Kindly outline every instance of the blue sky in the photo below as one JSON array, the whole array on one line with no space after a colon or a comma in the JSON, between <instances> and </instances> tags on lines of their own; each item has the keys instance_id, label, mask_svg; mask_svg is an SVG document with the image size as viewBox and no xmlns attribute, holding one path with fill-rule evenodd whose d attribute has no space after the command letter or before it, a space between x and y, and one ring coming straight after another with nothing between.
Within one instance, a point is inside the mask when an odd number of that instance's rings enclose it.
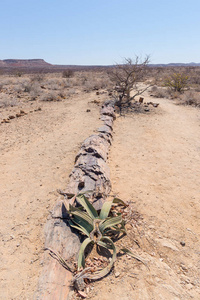
<instances>
[{"instance_id":1,"label":"blue sky","mask_svg":"<svg viewBox=\"0 0 200 300\"><path fill-rule=\"evenodd\" d=\"M43 58L48 62L54 64L106 65L122 61L124 57L144 56L147 54L151 56L151 63L190 62L200 62L200 0L120 0L70 0L0 0L0 59L13 58L27 59L32 58Z\"/></svg>"}]
</instances>

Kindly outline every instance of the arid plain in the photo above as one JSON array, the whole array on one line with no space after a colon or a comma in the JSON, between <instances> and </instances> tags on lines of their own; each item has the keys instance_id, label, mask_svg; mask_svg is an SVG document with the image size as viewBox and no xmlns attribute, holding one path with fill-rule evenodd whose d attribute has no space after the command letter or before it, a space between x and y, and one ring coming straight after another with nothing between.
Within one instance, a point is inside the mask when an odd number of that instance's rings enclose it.
<instances>
[{"instance_id":1,"label":"arid plain","mask_svg":"<svg viewBox=\"0 0 200 300\"><path fill-rule=\"evenodd\" d=\"M146 91L143 96L145 103L159 103L158 107L137 102L134 109L117 116L114 125L113 139L108 162L111 174L112 192L129 204L127 215L127 236L118 241L146 260L149 268L126 255L119 257L111 274L100 281L90 284L87 288L87 298L96 300L123 299L200 299L200 129L199 90L198 85L179 96L170 97L166 89L161 87L152 74L146 81L156 82L157 86ZM1 198L0 205L0 250L1 258L0 267L0 299L34 299L34 297L43 263L42 259L44 244L43 228L47 218L59 195L56 189L63 189L67 186L68 178L74 164L74 159L82 142L100 126L99 114L101 105L106 99L112 99L112 86L108 84L107 75L103 72L90 71L84 72L80 71L65 79L61 73L21 75L1 75L0 110L1 154L0 191ZM78 299L76 292L71 292L70 299ZM157 76L158 82L162 76L161 70ZM186 102L192 98L192 93L194 102Z\"/></svg>"}]
</instances>

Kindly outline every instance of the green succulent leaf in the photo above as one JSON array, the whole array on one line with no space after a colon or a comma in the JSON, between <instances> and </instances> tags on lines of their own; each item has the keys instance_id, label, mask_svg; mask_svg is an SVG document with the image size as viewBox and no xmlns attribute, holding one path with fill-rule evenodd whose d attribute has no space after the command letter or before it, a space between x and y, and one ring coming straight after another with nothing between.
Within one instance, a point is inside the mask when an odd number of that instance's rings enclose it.
<instances>
[{"instance_id":1,"label":"green succulent leaf","mask_svg":"<svg viewBox=\"0 0 200 300\"><path fill-rule=\"evenodd\" d=\"M124 201L116 197L113 199L113 203L121 204L122 205L126 207L128 206Z\"/></svg>"},{"instance_id":2,"label":"green succulent leaf","mask_svg":"<svg viewBox=\"0 0 200 300\"><path fill-rule=\"evenodd\" d=\"M85 235L89 237L90 232L84 227L81 225L77 223L78 224L76 225L72 224L74 223L72 222L76 223L73 219L73 222L72 221L68 220L70 221L68 221L70 226L78 230L84 234Z\"/></svg>"},{"instance_id":3,"label":"green succulent leaf","mask_svg":"<svg viewBox=\"0 0 200 300\"><path fill-rule=\"evenodd\" d=\"M122 221L122 217L120 214L119 216L113 217L110 218L101 223L99 226L100 231L103 233L103 231L107 228L112 227L121 223Z\"/></svg>"},{"instance_id":4,"label":"green succulent leaf","mask_svg":"<svg viewBox=\"0 0 200 300\"><path fill-rule=\"evenodd\" d=\"M97 212L93 206L90 202L83 194L79 194L77 197L77 202L78 200L79 204L81 204L91 218L94 219L98 217L98 213Z\"/></svg>"},{"instance_id":5,"label":"green succulent leaf","mask_svg":"<svg viewBox=\"0 0 200 300\"><path fill-rule=\"evenodd\" d=\"M93 243L93 242L90 238L86 238L81 245L79 252L78 261L78 269L82 268L80 267L84 268L85 266L85 255L84 253L87 246L91 243Z\"/></svg>"},{"instance_id":6,"label":"green succulent leaf","mask_svg":"<svg viewBox=\"0 0 200 300\"><path fill-rule=\"evenodd\" d=\"M83 219L79 217L75 216L74 216L72 220L73 222L74 223L79 226L82 227L84 227L87 232L89 233L93 230L93 226Z\"/></svg>"},{"instance_id":7,"label":"green succulent leaf","mask_svg":"<svg viewBox=\"0 0 200 300\"><path fill-rule=\"evenodd\" d=\"M111 202L104 202L104 203L101 210L100 214L99 216L101 220L102 218L102 220L107 218L110 212L110 210L113 204L113 202L109 201Z\"/></svg>"},{"instance_id":8,"label":"green succulent leaf","mask_svg":"<svg viewBox=\"0 0 200 300\"><path fill-rule=\"evenodd\" d=\"M114 250L113 251L113 255L111 260L107 267L99 271L97 271L90 275L90 274L86 277L89 279L96 280L104 277L109 273L113 266L116 259L116 248L114 244L110 238L104 236L97 244L109 250L110 249ZM105 242L102 241L104 240Z\"/></svg>"},{"instance_id":9,"label":"green succulent leaf","mask_svg":"<svg viewBox=\"0 0 200 300\"><path fill-rule=\"evenodd\" d=\"M74 216L76 216L84 220L93 226L93 220L86 212L82 211L79 209L72 206L70 206L70 208L69 213L70 213Z\"/></svg>"},{"instance_id":10,"label":"green succulent leaf","mask_svg":"<svg viewBox=\"0 0 200 300\"><path fill-rule=\"evenodd\" d=\"M120 199L115 197L112 201L108 201L103 204L100 214L100 219L104 219L108 217L112 206L114 204L120 204L126 207L128 205L125 202Z\"/></svg>"}]
</instances>

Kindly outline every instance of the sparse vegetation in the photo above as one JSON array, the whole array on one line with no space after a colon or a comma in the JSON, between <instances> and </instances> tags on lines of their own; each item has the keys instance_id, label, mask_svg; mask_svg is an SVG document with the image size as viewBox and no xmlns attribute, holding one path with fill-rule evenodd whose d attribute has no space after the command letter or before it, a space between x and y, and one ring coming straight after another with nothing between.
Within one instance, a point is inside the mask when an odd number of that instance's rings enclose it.
<instances>
[{"instance_id":1,"label":"sparse vegetation","mask_svg":"<svg viewBox=\"0 0 200 300\"><path fill-rule=\"evenodd\" d=\"M188 77L185 73L181 73L177 72L172 74L164 80L164 86L169 88L176 92L182 93L185 89L187 85L188 81Z\"/></svg>"},{"instance_id":2,"label":"sparse vegetation","mask_svg":"<svg viewBox=\"0 0 200 300\"><path fill-rule=\"evenodd\" d=\"M66 70L64 70L62 74L63 78L70 78L74 76L74 71L70 69Z\"/></svg>"},{"instance_id":3,"label":"sparse vegetation","mask_svg":"<svg viewBox=\"0 0 200 300\"><path fill-rule=\"evenodd\" d=\"M115 86L115 90L117 93L117 104L119 107L123 106L123 105L131 102L136 96L140 95L151 86L151 84L147 86L141 86L141 84L144 80L147 70L147 66L149 62L149 56L148 56L142 61L140 60L138 56L136 56L135 60L134 60L130 58L125 58L125 60L123 64L118 64L112 69L108 73L111 81L112 81ZM133 94L130 93L133 92Z\"/></svg>"},{"instance_id":4,"label":"sparse vegetation","mask_svg":"<svg viewBox=\"0 0 200 300\"><path fill-rule=\"evenodd\" d=\"M73 283L78 286L80 281L85 278L93 280L97 280L102 278L106 276L111 270L114 264L117 257L117 249L111 237L121 235L119 233L126 234L125 223L122 217L121 213L112 213L112 206L118 205L127 206L123 201L115 197L112 201L104 203L101 210L99 214L98 213L88 199L83 195L85 194L73 195L69 194L68 196L72 198L71 202L77 201L81 207L75 207L69 204L65 200L65 206L68 212L70 217L68 221L70 226L80 231L80 233L88 237L82 243L79 251L77 268L78 266L78 271L73 279ZM83 271L85 267L85 251L89 244L96 245L101 248L104 248L109 251L111 250L113 251L112 258L109 263L106 267L100 270L91 272L91 268L87 268L86 271ZM50 250L50 254L54 256L64 267L72 272L74 272L61 256L51 249L46 250ZM146 263L138 256L134 254L128 249L124 247L118 250L128 254L134 258L140 261L146 265Z\"/></svg>"},{"instance_id":5,"label":"sparse vegetation","mask_svg":"<svg viewBox=\"0 0 200 300\"><path fill-rule=\"evenodd\" d=\"M44 93L40 96L40 100L43 101L50 101L48 102L55 101L59 101L60 99L57 93L51 92L47 92L49 93Z\"/></svg>"},{"instance_id":6,"label":"sparse vegetation","mask_svg":"<svg viewBox=\"0 0 200 300\"><path fill-rule=\"evenodd\" d=\"M17 105L18 103L16 98L5 94L1 95L0 96L0 108L7 107L11 106L12 107Z\"/></svg>"},{"instance_id":7,"label":"sparse vegetation","mask_svg":"<svg viewBox=\"0 0 200 300\"><path fill-rule=\"evenodd\" d=\"M200 97L199 93L195 91L190 90L188 91L187 91L179 97L178 102L180 104L186 105L190 105L196 107L200 107Z\"/></svg>"},{"instance_id":8,"label":"sparse vegetation","mask_svg":"<svg viewBox=\"0 0 200 300\"><path fill-rule=\"evenodd\" d=\"M135 102L135 97L143 93L148 87L152 86L151 95L155 97L162 98L177 99L186 97L180 97L183 92L189 95L187 90L190 88L195 96L191 99L187 100L179 100L188 105L195 105L198 101L198 95L200 91L200 67L149 67L149 57L146 57L142 62L137 56L135 60L129 59L125 59L124 64L120 64L113 67L105 68L78 71L70 70L73 71L73 76L63 76L63 71L56 73L51 73L47 74L41 73L26 74L23 72L23 77L18 77L15 72L9 75L1 73L0 78L0 92L4 100L1 101L1 106L13 106L13 103L16 103L15 99L20 102L21 101L65 101L65 99L71 98L78 93L107 93L108 96L115 99L116 103L119 107L121 112L126 112ZM165 81L165 86L162 85ZM13 99L10 101L6 100Z\"/></svg>"}]
</instances>

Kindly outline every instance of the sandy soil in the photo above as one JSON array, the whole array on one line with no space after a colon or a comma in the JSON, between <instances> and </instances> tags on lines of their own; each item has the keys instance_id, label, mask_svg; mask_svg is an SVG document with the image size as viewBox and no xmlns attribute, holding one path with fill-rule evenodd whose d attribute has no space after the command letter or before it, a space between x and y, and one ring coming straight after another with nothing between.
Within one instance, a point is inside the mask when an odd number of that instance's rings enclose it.
<instances>
[{"instance_id":1,"label":"sandy soil","mask_svg":"<svg viewBox=\"0 0 200 300\"><path fill-rule=\"evenodd\" d=\"M138 261L126 256L120 256L111 274L106 278L90 286L89 299L99 300L120 299L200 299L200 149L200 111L194 108L178 106L169 100L150 98L150 101L160 102L160 106L152 113L127 115L116 119L114 127L114 138L109 160L113 192L130 204L128 216L129 221L127 225L128 235L119 241L117 245L125 245L147 261L149 269ZM0 251L1 255L0 268L0 299L32 299L42 265L43 225L58 196L56 189L65 187L81 142L91 134L99 125L99 107L90 101L98 98L94 93L76 96L69 100L58 102L28 104L24 107L11 108L3 112L4 115L23 108L28 114L0 125L1 137L0 210L1 214L0 227ZM72 298L77 297L72 293Z\"/></svg>"},{"instance_id":2,"label":"sandy soil","mask_svg":"<svg viewBox=\"0 0 200 300\"><path fill-rule=\"evenodd\" d=\"M120 241L121 245L129 246L134 252L142 257L148 262L149 270L142 264L123 257L119 258L112 275L94 285L91 298L95 300L122 299L200 299L200 189L200 111L194 108L175 105L171 100L157 100L153 101L161 103L156 113L147 115L137 114L116 119L114 130L114 139L110 154L110 165L113 190L122 199L129 202L133 218L128 225L128 236ZM149 101L146 95L145 100Z\"/></svg>"},{"instance_id":3,"label":"sandy soil","mask_svg":"<svg viewBox=\"0 0 200 300\"><path fill-rule=\"evenodd\" d=\"M75 96L70 100L66 100L62 102L42 102L30 104L24 104L18 107L8 108L2 112L4 118L9 115L13 115L22 109L28 114L14 119L10 123L0 124L1 145L0 174L0 211L1 215L0 224L0 252L1 256L0 265L0 299L33 299L33 295L36 288L42 263L41 259L43 250L43 228L50 210L52 209L58 196L57 189L64 189L67 184L68 177L73 167L75 155L78 151L83 140L93 133L94 129L98 127L102 123L99 119L99 105L87 102L98 98L95 93L91 93L80 96ZM42 109L38 111L38 106ZM91 111L86 112L87 108Z\"/></svg>"}]
</instances>

